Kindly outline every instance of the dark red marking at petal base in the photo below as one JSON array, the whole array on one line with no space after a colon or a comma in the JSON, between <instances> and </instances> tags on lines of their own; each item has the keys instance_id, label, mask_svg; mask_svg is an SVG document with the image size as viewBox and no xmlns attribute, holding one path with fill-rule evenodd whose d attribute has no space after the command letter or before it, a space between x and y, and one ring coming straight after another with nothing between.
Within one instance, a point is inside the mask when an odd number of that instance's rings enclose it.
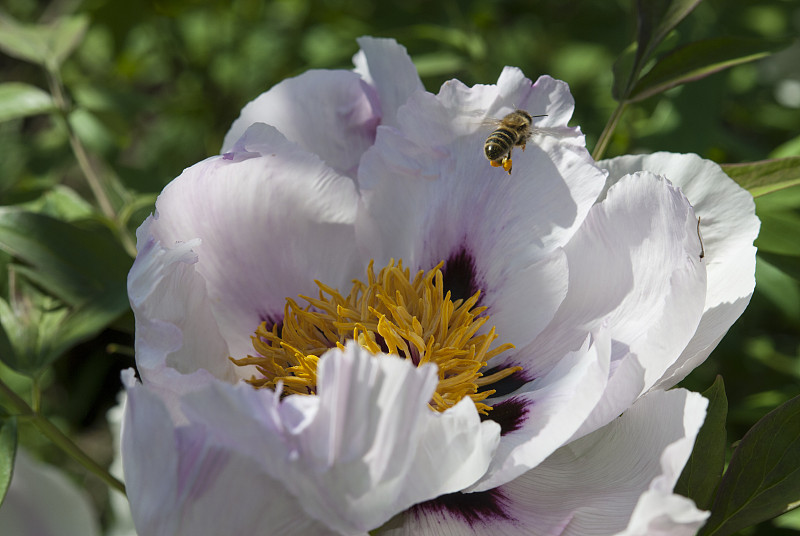
<instances>
[{"instance_id":1,"label":"dark red marking at petal base","mask_svg":"<svg viewBox=\"0 0 800 536\"><path fill-rule=\"evenodd\" d=\"M501 428L501 436L502 436L519 429L525 420L528 413L528 406L533 402L517 397L513 397L500 403L493 405L493 409L485 416L481 416L482 420L491 420L497 422Z\"/></svg>"},{"instance_id":2,"label":"dark red marking at petal base","mask_svg":"<svg viewBox=\"0 0 800 536\"><path fill-rule=\"evenodd\" d=\"M446 261L443 268L443 278L445 291L450 291L452 300L462 299L466 300L479 290L477 282L474 260L471 254L469 254L465 248L461 248L450 256Z\"/></svg>"},{"instance_id":3,"label":"dark red marking at petal base","mask_svg":"<svg viewBox=\"0 0 800 536\"><path fill-rule=\"evenodd\" d=\"M435 517L439 515L458 519L470 525L486 525L499 521L512 521L513 519L508 513L509 500L500 488L496 488L485 492L469 493L454 493L441 496L429 501L415 505L410 510L408 514L419 517Z\"/></svg>"}]
</instances>

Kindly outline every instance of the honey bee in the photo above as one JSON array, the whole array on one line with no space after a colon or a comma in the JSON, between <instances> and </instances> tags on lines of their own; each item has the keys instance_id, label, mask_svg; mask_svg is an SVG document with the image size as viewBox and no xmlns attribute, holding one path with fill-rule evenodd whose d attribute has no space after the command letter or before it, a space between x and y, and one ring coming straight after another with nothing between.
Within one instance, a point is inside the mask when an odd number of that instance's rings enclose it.
<instances>
[{"instance_id":1,"label":"honey bee","mask_svg":"<svg viewBox=\"0 0 800 536\"><path fill-rule=\"evenodd\" d=\"M511 152L514 147L519 146L524 151L527 141L534 131L532 125L534 117L545 117L545 115L539 115L533 116L525 110L517 109L494 123L498 126L488 137L484 145L484 152L492 167L502 167L510 176L512 168Z\"/></svg>"}]
</instances>

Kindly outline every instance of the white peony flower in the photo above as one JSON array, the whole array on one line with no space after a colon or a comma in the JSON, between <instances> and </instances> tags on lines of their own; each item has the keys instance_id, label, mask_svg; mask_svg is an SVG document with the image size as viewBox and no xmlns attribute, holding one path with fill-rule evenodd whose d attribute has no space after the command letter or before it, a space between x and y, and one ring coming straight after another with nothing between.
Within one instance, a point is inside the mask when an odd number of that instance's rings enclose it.
<instances>
[{"instance_id":1,"label":"white peony flower","mask_svg":"<svg viewBox=\"0 0 800 536\"><path fill-rule=\"evenodd\" d=\"M672 491L704 418L706 400L684 390L666 391L703 360L742 311L754 290L754 239L758 230L753 201L714 164L690 155L661 154L592 162L579 129L567 125L575 106L565 83L541 76L534 84L517 69L505 68L496 85L468 87L451 80L435 95L425 92L406 51L391 40L363 38L354 72L315 71L284 81L246 106L226 137L222 153L190 167L161 192L154 213L138 231L139 253L129 276L129 293L137 324L136 351L141 383L125 374L128 399L121 441L126 482L136 529L146 535L215 534L691 534L708 515ZM542 116L524 151L515 148L513 173L490 166L482 152L489 128L480 119L501 117L517 108Z\"/></svg>"}]
</instances>

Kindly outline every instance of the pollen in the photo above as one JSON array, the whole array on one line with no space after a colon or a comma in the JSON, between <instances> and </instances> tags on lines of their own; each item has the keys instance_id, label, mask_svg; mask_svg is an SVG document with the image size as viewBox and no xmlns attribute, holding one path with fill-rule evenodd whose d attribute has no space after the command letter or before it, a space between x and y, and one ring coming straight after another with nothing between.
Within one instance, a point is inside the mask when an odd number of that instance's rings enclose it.
<instances>
[{"instance_id":1,"label":"pollen","mask_svg":"<svg viewBox=\"0 0 800 536\"><path fill-rule=\"evenodd\" d=\"M282 381L284 394L316 394L318 361L331 347L343 349L346 341L353 340L375 355L394 354L412 362L416 366L434 362L438 367L438 386L429 403L430 409L443 412L465 397L471 397L480 413L486 415L493 408L484 401L496 392L490 385L522 369L518 367L493 369L491 374L484 375L488 361L514 346L508 343L491 346L498 336L495 329L480 330L489 320L484 307L476 306L480 296L480 290L467 299L452 299L449 291L445 292L441 263L429 271L420 271L411 279L410 270L392 261L376 275L371 261L368 267L366 283L355 279L348 295L344 296L334 289L316 280L320 292L317 298L299 296L306 304L302 306L293 299L287 298L282 323L268 327L266 321L260 325L252 338L254 354L240 359L230 358L238 366L255 365L261 377L253 376L246 381L257 388L275 388Z\"/></svg>"}]
</instances>

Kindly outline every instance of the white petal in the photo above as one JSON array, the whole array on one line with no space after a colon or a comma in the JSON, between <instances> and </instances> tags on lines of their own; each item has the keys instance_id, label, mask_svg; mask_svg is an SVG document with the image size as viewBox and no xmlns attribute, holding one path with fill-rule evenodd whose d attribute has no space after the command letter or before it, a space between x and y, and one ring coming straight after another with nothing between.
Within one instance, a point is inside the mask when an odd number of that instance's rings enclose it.
<instances>
[{"instance_id":1,"label":"white petal","mask_svg":"<svg viewBox=\"0 0 800 536\"><path fill-rule=\"evenodd\" d=\"M228 362L227 356L242 357L253 352L250 337L262 321L281 321L287 297L295 297L299 294L316 295L315 278L338 288L349 287L352 277L362 276L366 261L356 254L353 223L358 196L351 180L336 173L317 158L284 139L274 128L259 124L253 126L226 156L211 158L190 168L168 185L157 200L157 215L146 230L162 248L182 249L189 242L198 259L193 269L203 278L213 314L229 353L219 353L215 346L205 352L242 375L250 375ZM186 281L178 279L173 287L165 287L162 302L171 299L186 300L185 294L199 289L186 287ZM159 319L158 314L148 314L147 319ZM188 311L193 309L180 307L184 315Z\"/></svg>"},{"instance_id":2,"label":"white petal","mask_svg":"<svg viewBox=\"0 0 800 536\"><path fill-rule=\"evenodd\" d=\"M405 48L392 39L366 37L356 39L360 47L359 52L353 57L354 69L367 83L376 88L378 95L382 117L381 124L391 126L396 125L396 117L398 108L403 105L414 92L424 90L423 86L416 69Z\"/></svg>"},{"instance_id":3,"label":"white petal","mask_svg":"<svg viewBox=\"0 0 800 536\"><path fill-rule=\"evenodd\" d=\"M84 490L80 489L58 469L35 460L20 448L16 454L11 483L0 509L0 534L18 536L95 536L100 534L97 514Z\"/></svg>"},{"instance_id":4,"label":"white petal","mask_svg":"<svg viewBox=\"0 0 800 536\"><path fill-rule=\"evenodd\" d=\"M308 151L319 156L329 166L338 172L354 177L362 154L374 141L376 128L380 121L380 105L375 89L364 81L355 72L343 71L310 70L296 77L284 80L246 105L226 135L221 152L229 151L250 126L256 123L264 123L273 126L288 139Z\"/></svg>"},{"instance_id":5,"label":"white petal","mask_svg":"<svg viewBox=\"0 0 800 536\"><path fill-rule=\"evenodd\" d=\"M470 535L607 536L630 528L629 534L651 534L638 532L635 526L664 527L670 522L675 530L669 534L681 534L686 526L697 528L708 514L697 510L691 501L675 497L671 491L690 454L708 402L697 394L681 390L652 392L641 399L628 411L609 425L557 451L540 465L510 483L485 493L484 497L493 503L492 509L484 509L484 517L472 517L456 509L436 506L434 502L404 514L402 528L384 532L392 535L425 533Z\"/></svg>"},{"instance_id":6,"label":"white petal","mask_svg":"<svg viewBox=\"0 0 800 536\"><path fill-rule=\"evenodd\" d=\"M128 277L128 294L136 321L135 341L137 366L144 378L151 378L166 366L185 373L204 368L219 378L232 381L235 377L225 357L229 355L226 342L222 337L212 312L204 278L196 270L197 255L193 250L200 244L196 239L165 245L152 236L151 229L159 223L150 216L138 230L138 253Z\"/></svg>"},{"instance_id":7,"label":"white petal","mask_svg":"<svg viewBox=\"0 0 800 536\"><path fill-rule=\"evenodd\" d=\"M512 480L540 463L569 439L587 418L601 397L608 378L610 343L605 334L600 334L593 342L588 339L578 351L567 354L550 373L531 382L512 395L499 400L489 399L494 408L488 418L497 418L503 422L508 416L498 417L493 412L516 412L518 418L508 430L504 427L500 445L487 474L469 491L485 491Z\"/></svg>"},{"instance_id":8,"label":"white petal","mask_svg":"<svg viewBox=\"0 0 800 536\"><path fill-rule=\"evenodd\" d=\"M437 96L417 92L398 113L398 129L379 128L375 146L364 155L358 176L365 212L358 224L358 235L381 262L398 257L413 268L427 269L456 257L467 257L477 289L483 292L482 302L492 315L509 311L535 311L527 326L497 324L503 340L519 345L527 344L546 324L563 296L564 271L531 269L537 263L559 263L556 251L566 243L581 224L605 181L604 173L597 169L583 146L566 143L553 136L541 136L531 140L524 153L517 149L512 176L489 165L482 148L491 128L478 129L467 112L469 95L496 94L499 89L482 87L459 90L444 90ZM536 95L541 91L551 91L540 98L557 100L565 97L562 85L531 86L530 80L520 79L518 91ZM543 306L540 310L529 307L534 299ZM520 290L517 295L504 291L510 287ZM531 279L522 283L522 272Z\"/></svg>"},{"instance_id":9,"label":"white petal","mask_svg":"<svg viewBox=\"0 0 800 536\"><path fill-rule=\"evenodd\" d=\"M696 213L701 219L701 229L708 275L708 282L704 316L695 336L677 362L665 374L658 387L673 386L704 360L748 304L754 288L755 250L753 246L760 224L755 214L752 196L728 178L718 165L692 154L662 153L647 155L624 156L598 163L610 171L609 182L613 183L625 174L645 169L663 175L680 188L692 204Z\"/></svg>"},{"instance_id":10,"label":"white petal","mask_svg":"<svg viewBox=\"0 0 800 536\"><path fill-rule=\"evenodd\" d=\"M638 396L651 387L677 358L693 334L699 322L705 297L705 268L699 256L700 249L693 212L680 191L662 179L643 173L625 177L611 189L603 202L595 205L580 230L566 248L569 264L569 292L553 322L530 347L533 366L545 370L549 363L555 363L563 352L581 343L586 332L600 326L608 330L612 340L611 377L603 399L578 435L584 434L609 422L627 408Z\"/></svg>"},{"instance_id":11,"label":"white petal","mask_svg":"<svg viewBox=\"0 0 800 536\"><path fill-rule=\"evenodd\" d=\"M352 343L344 352L332 350L320 359L318 396L292 395L282 400L276 395L269 398L248 388L216 384L214 393L196 393L186 398L185 411L192 421L212 431L234 448L254 449L261 452L269 472L299 498L308 514L343 533L371 530L415 503L462 489L471 484L487 469L498 440L500 427L490 422L482 423L469 398L443 414L434 413L427 406L436 384L435 366L416 368L406 361L390 356L375 357Z\"/></svg>"},{"instance_id":12,"label":"white petal","mask_svg":"<svg viewBox=\"0 0 800 536\"><path fill-rule=\"evenodd\" d=\"M305 515L297 500L285 489L281 482L272 478L264 471L259 459L251 458L218 442L211 432L198 425L177 425L172 421L166 408L156 394L140 384L128 384L128 397L122 434L122 450L127 490L133 517L138 533L150 536L215 536L219 534L315 534L334 535L333 531Z\"/></svg>"}]
</instances>

